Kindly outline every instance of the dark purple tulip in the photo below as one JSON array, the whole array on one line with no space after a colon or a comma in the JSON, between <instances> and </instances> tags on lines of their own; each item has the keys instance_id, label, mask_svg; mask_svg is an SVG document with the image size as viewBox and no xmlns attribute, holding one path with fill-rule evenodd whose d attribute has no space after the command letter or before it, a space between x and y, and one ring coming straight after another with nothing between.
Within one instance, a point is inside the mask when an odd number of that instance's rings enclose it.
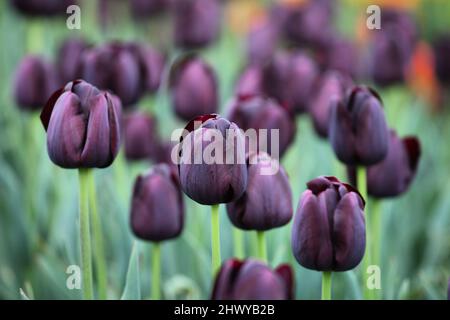
<instances>
[{"instance_id":1,"label":"dark purple tulip","mask_svg":"<svg viewBox=\"0 0 450 320\"><path fill-rule=\"evenodd\" d=\"M216 300L289 300L294 298L294 274L290 266L286 264L280 265L277 269L273 270L263 263L257 260L249 259L241 261L235 259L231 259L224 262L216 278L211 299Z\"/></svg>"},{"instance_id":2,"label":"dark purple tulip","mask_svg":"<svg viewBox=\"0 0 450 320\"><path fill-rule=\"evenodd\" d=\"M362 165L367 166L375 164L381 161L386 157L388 149L389 134L380 97L373 89L362 86L356 86L349 90L344 100L333 100L329 132L329 138L338 159L342 162L348 165Z\"/></svg>"},{"instance_id":3,"label":"dark purple tulip","mask_svg":"<svg viewBox=\"0 0 450 320\"><path fill-rule=\"evenodd\" d=\"M11 0L10 2L20 13L32 16L44 16L65 15L67 7L73 4L77 4L77 0Z\"/></svg>"},{"instance_id":4,"label":"dark purple tulip","mask_svg":"<svg viewBox=\"0 0 450 320\"><path fill-rule=\"evenodd\" d=\"M335 36L318 50L319 55L318 60L325 70L335 70L341 72L341 73L350 77L355 77L358 75L360 67L358 51L355 43L350 40Z\"/></svg>"},{"instance_id":5,"label":"dark purple tulip","mask_svg":"<svg viewBox=\"0 0 450 320\"><path fill-rule=\"evenodd\" d=\"M329 71L322 75L309 105L309 112L312 117L314 127L319 136L325 138L328 136L329 125L331 113L332 101L335 100L341 100L344 96L347 89L352 84L352 80L344 75L336 71Z\"/></svg>"},{"instance_id":6,"label":"dark purple tulip","mask_svg":"<svg viewBox=\"0 0 450 320\"><path fill-rule=\"evenodd\" d=\"M243 135L237 125L217 115L208 115L200 116L192 120L185 128L186 134L183 138L180 144L180 162L178 166L181 185L184 192L192 199L200 204L211 205L222 203L227 203L238 199L244 192L247 185L247 167L245 161L245 151ZM220 135L223 139L222 149L215 152L216 161L219 156L217 153L221 152L223 159L221 163L213 162L208 153L205 157L205 150L216 138L214 135ZM194 155L201 151L200 163L194 159ZM226 162L227 156L232 157L231 161ZM198 128L193 127L200 124ZM212 135L213 139L209 139ZM234 147L230 145L233 143Z\"/></svg>"},{"instance_id":7,"label":"dark purple tulip","mask_svg":"<svg viewBox=\"0 0 450 320\"><path fill-rule=\"evenodd\" d=\"M184 0L178 1L174 4L174 32L175 42L178 47L187 48L194 48L203 47L209 44L216 39L220 31L221 15L220 3L216 0L204 0L200 1L196 0Z\"/></svg>"},{"instance_id":8,"label":"dark purple tulip","mask_svg":"<svg viewBox=\"0 0 450 320\"><path fill-rule=\"evenodd\" d=\"M146 45L132 44L131 47L132 51L133 51L140 66L142 86L144 90L150 93L156 92L159 87L161 83L165 66L166 60L165 55L155 49L151 47Z\"/></svg>"},{"instance_id":9,"label":"dark purple tulip","mask_svg":"<svg viewBox=\"0 0 450 320\"><path fill-rule=\"evenodd\" d=\"M77 79L81 77L80 71L81 63L81 59L83 52L90 46L83 39L77 38L69 38L63 42L60 48L59 48L57 64L60 78L63 83L66 83Z\"/></svg>"},{"instance_id":10,"label":"dark purple tulip","mask_svg":"<svg viewBox=\"0 0 450 320\"><path fill-rule=\"evenodd\" d=\"M243 71L239 77L236 84L235 89L235 96L245 96L262 95L264 90L263 89L263 71L261 67L254 65L248 65Z\"/></svg>"},{"instance_id":11,"label":"dark purple tulip","mask_svg":"<svg viewBox=\"0 0 450 320\"><path fill-rule=\"evenodd\" d=\"M334 177L319 177L307 183L308 188L302 195L297 210L292 231L292 247L295 258L304 268L320 271L345 271L355 268L363 258L365 250L365 234L364 201L358 191L349 185L341 182Z\"/></svg>"},{"instance_id":12,"label":"dark purple tulip","mask_svg":"<svg viewBox=\"0 0 450 320\"><path fill-rule=\"evenodd\" d=\"M133 15L138 18L146 18L163 12L168 9L171 3L171 0L131 0L131 7Z\"/></svg>"},{"instance_id":13,"label":"dark purple tulip","mask_svg":"<svg viewBox=\"0 0 450 320\"><path fill-rule=\"evenodd\" d=\"M184 221L184 210L183 199L176 173L168 164L158 164L153 167L149 173L138 176L135 182L132 198L130 221L132 230L136 237L145 240L157 242L170 239L175 238L182 232Z\"/></svg>"},{"instance_id":14,"label":"dark purple tulip","mask_svg":"<svg viewBox=\"0 0 450 320\"><path fill-rule=\"evenodd\" d=\"M101 91L87 82L81 80L77 80L69 83L63 88L55 92L48 101L41 114L41 120L47 132L47 146L50 159L57 165L64 168L101 168L109 166L113 161L118 152L120 144L120 126L121 104L119 99L110 93Z\"/></svg>"},{"instance_id":15,"label":"dark purple tulip","mask_svg":"<svg viewBox=\"0 0 450 320\"><path fill-rule=\"evenodd\" d=\"M30 55L22 59L15 74L14 85L14 95L16 103L21 109L28 110L41 110L51 95L58 87L58 79L56 71L53 65L49 63L39 56Z\"/></svg>"},{"instance_id":16,"label":"dark purple tulip","mask_svg":"<svg viewBox=\"0 0 450 320\"><path fill-rule=\"evenodd\" d=\"M227 204L227 213L232 223L238 228L246 230L253 230L264 231L282 226L286 224L291 220L293 212L292 203L292 194L288 178L286 173L276 159L272 159L267 153L255 153L250 155L247 161L248 165L248 183L247 188L243 195L237 200ZM263 168L269 168L273 161L279 169L275 174L265 174Z\"/></svg>"},{"instance_id":17,"label":"dark purple tulip","mask_svg":"<svg viewBox=\"0 0 450 320\"><path fill-rule=\"evenodd\" d=\"M312 91L314 83L319 73L318 69L314 61L302 52L280 52L276 53L271 62L265 67L263 84L266 94L277 99L282 104L286 104L290 110L300 113L306 111L307 103Z\"/></svg>"},{"instance_id":18,"label":"dark purple tulip","mask_svg":"<svg viewBox=\"0 0 450 320\"><path fill-rule=\"evenodd\" d=\"M142 112L135 112L125 117L124 122L124 133L125 155L128 160L148 160L155 157L159 151L159 140L156 119L149 115Z\"/></svg>"},{"instance_id":19,"label":"dark purple tulip","mask_svg":"<svg viewBox=\"0 0 450 320\"><path fill-rule=\"evenodd\" d=\"M250 31L247 38L247 52L248 62L251 64L263 65L270 60L275 51L277 46L278 36L278 31L275 25L269 21L264 21L253 26Z\"/></svg>"},{"instance_id":20,"label":"dark purple tulip","mask_svg":"<svg viewBox=\"0 0 450 320\"><path fill-rule=\"evenodd\" d=\"M228 119L236 124L241 130L253 129L257 130L264 129L268 130L268 135L266 143L266 148L258 144L258 149L269 153L276 157L281 157L293 141L296 133L296 126L295 119L289 113L289 112L272 99L259 96L238 96L232 100L228 108ZM270 130L279 129L279 141L273 141L273 143L277 143L279 148L276 154L272 154L272 142Z\"/></svg>"},{"instance_id":21,"label":"dark purple tulip","mask_svg":"<svg viewBox=\"0 0 450 320\"><path fill-rule=\"evenodd\" d=\"M174 64L171 71L169 82L173 107L177 116L186 121L190 120L197 116L204 114L215 113L218 107L218 90L216 77L213 69L201 59L195 56L187 56Z\"/></svg>"},{"instance_id":22,"label":"dark purple tulip","mask_svg":"<svg viewBox=\"0 0 450 320\"><path fill-rule=\"evenodd\" d=\"M394 131L390 131L390 135L388 153L385 159L375 165L368 167L367 172L367 183L369 195L379 198L392 197L398 196L406 191L410 185L416 173L421 151L419 140L415 137L407 137L400 139Z\"/></svg>"},{"instance_id":23,"label":"dark purple tulip","mask_svg":"<svg viewBox=\"0 0 450 320\"><path fill-rule=\"evenodd\" d=\"M449 61L450 53L450 34L446 35L442 35L435 41L433 46L435 58L435 71L438 78L441 83L446 85L450 85L450 59Z\"/></svg>"}]
</instances>

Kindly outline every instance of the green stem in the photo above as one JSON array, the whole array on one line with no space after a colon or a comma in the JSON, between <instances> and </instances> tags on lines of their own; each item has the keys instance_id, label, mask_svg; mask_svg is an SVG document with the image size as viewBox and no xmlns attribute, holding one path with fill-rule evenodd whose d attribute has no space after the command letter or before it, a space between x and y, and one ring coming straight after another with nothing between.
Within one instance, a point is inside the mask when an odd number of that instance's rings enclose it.
<instances>
[{"instance_id":1,"label":"green stem","mask_svg":"<svg viewBox=\"0 0 450 320\"><path fill-rule=\"evenodd\" d=\"M332 277L332 273L329 271L324 271L322 274L322 294L321 299L324 300L331 300L331 293Z\"/></svg>"},{"instance_id":2,"label":"green stem","mask_svg":"<svg viewBox=\"0 0 450 320\"><path fill-rule=\"evenodd\" d=\"M219 209L219 205L213 205L211 215L211 235L212 257L212 274L214 278L216 273L219 270L221 262L220 243L220 222Z\"/></svg>"},{"instance_id":3,"label":"green stem","mask_svg":"<svg viewBox=\"0 0 450 320\"><path fill-rule=\"evenodd\" d=\"M42 21L36 18L32 18L28 20L27 33L27 47L26 49L29 54L34 53L32 54L40 53L40 52L42 48L42 36L43 32L42 27Z\"/></svg>"},{"instance_id":4,"label":"green stem","mask_svg":"<svg viewBox=\"0 0 450 320\"><path fill-rule=\"evenodd\" d=\"M97 206L97 202L95 184L95 180L92 172L89 176L89 209L91 213L91 217L93 236L93 246L94 258L97 282L98 290L98 297L101 301L107 299L107 272L106 261L104 253L103 233L102 228L100 216L99 217Z\"/></svg>"},{"instance_id":5,"label":"green stem","mask_svg":"<svg viewBox=\"0 0 450 320\"><path fill-rule=\"evenodd\" d=\"M152 300L160 300L161 296L160 295L160 289L161 267L161 250L160 243L156 243L153 245L152 256L152 278L151 289L152 287L151 294Z\"/></svg>"},{"instance_id":6,"label":"green stem","mask_svg":"<svg viewBox=\"0 0 450 320\"><path fill-rule=\"evenodd\" d=\"M233 228L233 236L234 252L234 256L239 259L243 259L245 255L243 233L240 229L236 228Z\"/></svg>"},{"instance_id":7,"label":"green stem","mask_svg":"<svg viewBox=\"0 0 450 320\"><path fill-rule=\"evenodd\" d=\"M380 209L382 203L378 200L374 199L372 202L371 215L372 218L371 221L372 246L372 264L376 265L381 268L380 252L381 242L381 234L382 212ZM374 294L374 298L379 299L381 298L381 290L375 290Z\"/></svg>"},{"instance_id":8,"label":"green stem","mask_svg":"<svg viewBox=\"0 0 450 320\"><path fill-rule=\"evenodd\" d=\"M258 251L258 257L263 261L267 263L267 249L265 237L265 232L263 231L257 231L257 235Z\"/></svg>"},{"instance_id":9,"label":"green stem","mask_svg":"<svg viewBox=\"0 0 450 320\"><path fill-rule=\"evenodd\" d=\"M83 298L89 300L93 299L92 269L91 252L90 224L89 217L88 189L90 169L79 169L79 183L80 191L79 195L80 205L80 235L81 253L82 275Z\"/></svg>"}]
</instances>

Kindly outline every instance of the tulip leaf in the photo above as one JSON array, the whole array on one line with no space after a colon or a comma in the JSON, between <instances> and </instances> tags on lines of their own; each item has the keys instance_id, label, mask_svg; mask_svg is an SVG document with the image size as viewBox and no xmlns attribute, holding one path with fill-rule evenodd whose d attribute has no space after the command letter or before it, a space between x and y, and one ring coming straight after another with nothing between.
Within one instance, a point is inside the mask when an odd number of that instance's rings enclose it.
<instances>
[{"instance_id":1,"label":"tulip leaf","mask_svg":"<svg viewBox=\"0 0 450 320\"><path fill-rule=\"evenodd\" d=\"M131 253L129 261L128 268L125 285L121 298L123 300L141 300L140 282L139 271L138 256L139 258L138 251L138 246L137 242L134 242Z\"/></svg>"}]
</instances>

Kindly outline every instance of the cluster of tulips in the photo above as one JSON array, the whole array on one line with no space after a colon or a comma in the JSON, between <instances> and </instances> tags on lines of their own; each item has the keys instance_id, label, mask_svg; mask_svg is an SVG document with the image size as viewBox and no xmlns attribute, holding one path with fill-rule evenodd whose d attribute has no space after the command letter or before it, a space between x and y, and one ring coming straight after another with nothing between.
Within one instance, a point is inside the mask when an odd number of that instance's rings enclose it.
<instances>
[{"instance_id":1,"label":"cluster of tulips","mask_svg":"<svg viewBox=\"0 0 450 320\"><path fill-rule=\"evenodd\" d=\"M332 26L334 1L311 1L304 5L273 5L267 18L250 29L246 44L248 60L238 79L224 117L219 116L218 82L213 68L198 54L189 52L172 61L163 53L148 45L134 42L111 42L96 46L79 39L69 39L62 45L55 68L37 56L24 57L17 71L15 93L17 104L26 109L41 110L41 119L47 134L48 155L53 163L66 169L80 169L80 229L84 298L94 298L93 288L90 213L98 210L91 206L92 169L109 167L116 158L123 138L128 161L151 159L155 164L150 171L137 177L133 190L130 209L130 227L136 237L153 243L152 298L160 299L160 243L181 235L185 219L184 194L200 204L211 206L211 252L214 283L211 299L294 299L294 272L287 263L272 269L268 264L265 232L288 224L294 216L292 193L288 177L279 160L293 143L297 131L295 116L306 113L310 115L318 135L329 140L337 158L348 168L350 184L329 175L320 176L310 181L297 206L292 228L291 245L294 258L305 268L323 272L322 299L331 299L331 274L356 268L364 258L362 286L367 299L382 297L367 288L367 266L380 264L380 222L379 199L400 196L408 190L417 170L421 151L418 137L400 137L386 124L382 99L374 89L354 82L360 75L356 50L352 43L338 35ZM187 123L177 154L182 158L186 154L193 155L197 143L206 148L211 142L207 137L210 130L218 131L224 138L232 130L238 139L242 138L241 129L279 129L279 154L274 154L269 140L265 152L234 149L234 159L243 158L245 163L172 163L172 145L161 140L157 132L157 118L134 108L144 94L159 92L168 88L175 116ZM220 10L224 4L216 0L161 1L132 1L133 12L142 17L171 7L174 18L174 42L179 48L200 50L214 41L220 30ZM404 70L417 37L414 23L405 12L387 11L382 20L383 30L375 32L372 61L384 61L382 65L369 64L371 77L377 84L388 85L404 80ZM236 229L257 231L258 256L244 259L242 249L233 259L222 261L220 250L219 204L226 204L226 213ZM261 168L273 163L280 168L275 175L261 175ZM440 67L442 78L448 80L448 68ZM240 248L242 239L238 231L233 239ZM281 48L285 42L295 46L293 50ZM225 145L221 151L225 154L231 150ZM446 44L439 51L449 50Z\"/></svg>"}]
</instances>

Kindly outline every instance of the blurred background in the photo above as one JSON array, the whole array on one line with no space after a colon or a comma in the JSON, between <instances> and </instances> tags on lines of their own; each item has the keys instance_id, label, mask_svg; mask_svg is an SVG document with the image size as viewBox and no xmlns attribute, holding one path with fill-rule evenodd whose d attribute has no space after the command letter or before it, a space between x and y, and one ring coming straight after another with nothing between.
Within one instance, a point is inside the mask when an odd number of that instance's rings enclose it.
<instances>
[{"instance_id":1,"label":"blurred background","mask_svg":"<svg viewBox=\"0 0 450 320\"><path fill-rule=\"evenodd\" d=\"M124 113L140 111L150 113L157 123L158 138L162 146L168 143L173 129L184 127L185 121L177 117L172 106L167 78L170 63L188 52L195 52L211 66L217 77L220 114L226 115L227 104L234 95L237 80L246 66L269 64L275 52L282 50L301 50L315 62L320 73L334 69L353 78L355 82L374 86L382 98L388 123L400 136L417 135L422 143L422 155L416 177L409 190L400 197L383 201L381 261L383 299L445 299L450 272L450 94L450 2L443 0L402 0L278 1L240 0L218 1L219 14L200 28L208 30L217 22L219 26L218 33L199 47L192 48L175 37L181 30L174 30L177 8L185 0L174 0L172 4L144 5L145 1L95 0L76 1L81 10L81 29L68 29L65 7L53 10L52 4L66 1L28 1L0 1L0 4L0 199L0 299L80 299L82 291L66 289L67 266L79 263L78 222L78 184L76 171L57 168L48 158L45 132L39 120L39 108L22 107L16 96L17 87L26 86L16 74L20 63L29 54L42 56L55 71L55 88L61 87L67 82L63 75L64 65L77 58L75 49L59 49L67 39L83 39L87 50L114 41L146 44L161 53L165 61L155 90L141 94ZM135 177L153 165L158 159L128 161L122 149L112 167L95 171L98 201L103 231L108 274L108 298L136 298L132 284L139 278L141 298L149 298L151 244L136 240L129 228L130 197ZM186 227L178 239L162 244L162 275L163 297L170 299L208 299L211 291L210 264L210 208L196 203L186 197ZM308 112L295 117L297 129L295 139L281 160L288 173L293 192L294 211L307 181L320 175L334 175L347 182L345 167L337 161L328 141L317 136ZM290 246L290 224L267 233L269 262L273 267L285 262L294 266L297 299L316 299L320 297L321 273L302 268L294 259ZM343 299L362 299L360 269L334 275L333 297ZM394 12L396 31L369 30L366 25L368 5L380 5L383 25L383 12ZM223 260L233 256L232 227L225 212L225 206L221 206L221 239ZM254 233L246 232L246 255L253 254ZM39 93L47 90L50 74L37 81ZM313 97L313 86L306 96Z\"/></svg>"}]
</instances>

